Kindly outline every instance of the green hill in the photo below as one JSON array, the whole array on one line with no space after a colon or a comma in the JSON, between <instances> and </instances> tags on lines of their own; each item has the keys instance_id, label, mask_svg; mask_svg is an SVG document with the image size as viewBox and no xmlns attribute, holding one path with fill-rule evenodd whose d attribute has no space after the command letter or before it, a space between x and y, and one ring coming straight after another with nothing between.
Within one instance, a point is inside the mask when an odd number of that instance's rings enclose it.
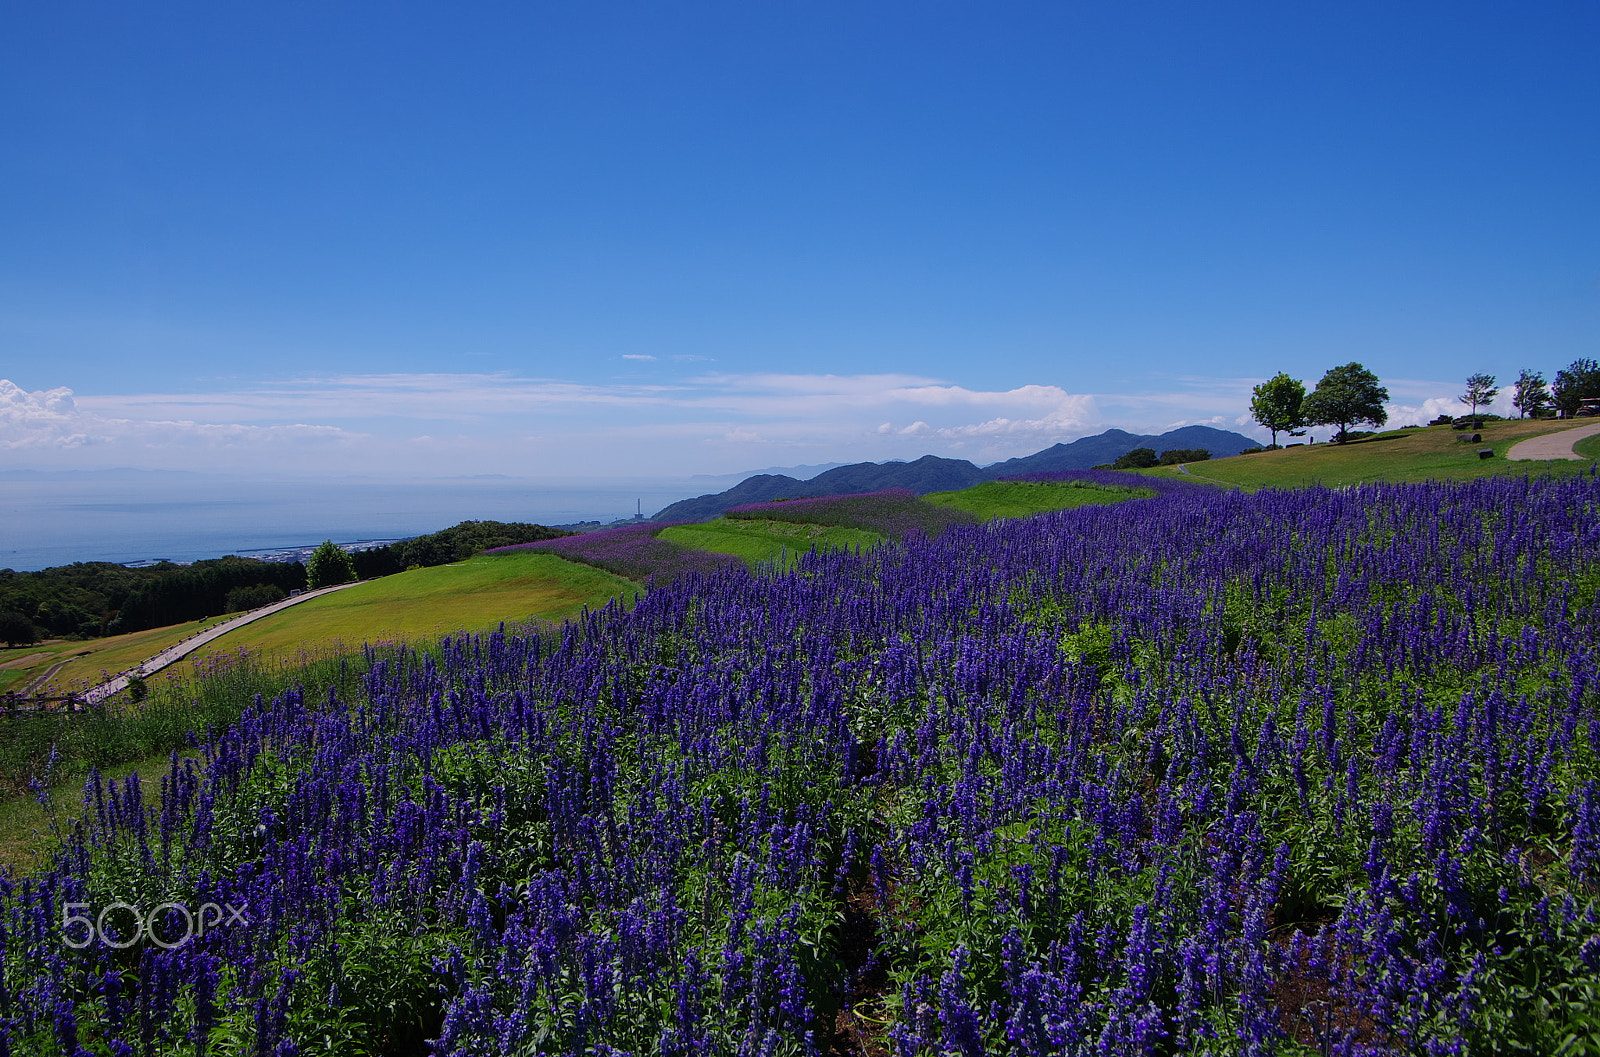
<instances>
[{"instance_id":1,"label":"green hill","mask_svg":"<svg viewBox=\"0 0 1600 1057\"><path fill-rule=\"evenodd\" d=\"M480 556L461 562L393 574L293 606L222 636L195 654L198 658L248 651L271 651L312 647L318 650L359 647L363 642L424 639L459 631L484 631L504 623L559 619L639 590L636 584L604 571L533 550Z\"/></svg>"},{"instance_id":2,"label":"green hill","mask_svg":"<svg viewBox=\"0 0 1600 1057\"><path fill-rule=\"evenodd\" d=\"M984 520L1019 517L1089 505L1102 505L1153 494L1149 491L1096 484L1082 481L1043 482L1023 481L993 481L960 491L927 494L922 497L924 501L962 510Z\"/></svg>"},{"instance_id":3,"label":"green hill","mask_svg":"<svg viewBox=\"0 0 1600 1057\"><path fill-rule=\"evenodd\" d=\"M1186 472L1175 466L1138 471L1146 475L1200 481L1254 490L1267 487L1339 486L1374 481L1402 482L1472 478L1493 475L1587 472L1590 463L1570 460L1542 461L1509 461L1505 455L1517 441L1580 425L1584 421L1510 420L1484 423L1479 444L1462 440L1469 435L1444 425L1388 431L1340 445L1329 443L1294 447L1190 464ZM1479 449L1492 449L1493 457L1479 458Z\"/></svg>"}]
</instances>

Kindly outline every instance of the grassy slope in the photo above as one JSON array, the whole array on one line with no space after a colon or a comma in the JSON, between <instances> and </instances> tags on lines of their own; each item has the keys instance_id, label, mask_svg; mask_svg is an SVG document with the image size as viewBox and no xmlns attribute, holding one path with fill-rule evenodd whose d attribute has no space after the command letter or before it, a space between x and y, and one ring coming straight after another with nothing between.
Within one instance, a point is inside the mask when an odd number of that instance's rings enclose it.
<instances>
[{"instance_id":1,"label":"grassy slope","mask_svg":"<svg viewBox=\"0 0 1600 1057\"><path fill-rule=\"evenodd\" d=\"M1573 445L1574 452L1589 459L1600 459L1600 434L1581 439Z\"/></svg>"},{"instance_id":2,"label":"grassy slope","mask_svg":"<svg viewBox=\"0 0 1600 1057\"><path fill-rule=\"evenodd\" d=\"M1458 441L1464 434L1443 426L1391 431L1343 445L1320 444L1189 464L1187 477L1175 467L1162 467L1140 472L1237 486L1250 490L1266 487L1297 487L1319 484L1331 487L1377 480L1401 482L1435 479L1464 479L1490 475L1586 471L1589 464L1568 460L1550 462L1508 461L1505 454L1517 441L1576 425L1568 422L1515 420L1487 423L1480 432L1484 441L1478 445ZM1477 451L1487 446L1495 451L1492 459L1479 459Z\"/></svg>"},{"instance_id":3,"label":"grassy slope","mask_svg":"<svg viewBox=\"0 0 1600 1057\"><path fill-rule=\"evenodd\" d=\"M984 519L1023 517L1034 514L1088 505L1109 504L1136 497L1138 492L1105 488L1087 484L1071 483L994 481L958 491L932 493L921 497L926 501L959 509Z\"/></svg>"},{"instance_id":4,"label":"grassy slope","mask_svg":"<svg viewBox=\"0 0 1600 1057\"><path fill-rule=\"evenodd\" d=\"M59 689L79 689L99 683L102 671L113 674L121 672L194 634L228 618L217 617L87 641L57 641L0 651L0 691L17 690L64 659L68 662L48 680L48 687Z\"/></svg>"},{"instance_id":5,"label":"grassy slope","mask_svg":"<svg viewBox=\"0 0 1600 1057\"><path fill-rule=\"evenodd\" d=\"M740 558L753 570L759 563L777 561L787 553L789 565L809 550L859 546L868 548L884 541L884 536L866 530L768 520L717 519L705 523L669 527L656 534L659 538L687 547L731 555Z\"/></svg>"},{"instance_id":6,"label":"grassy slope","mask_svg":"<svg viewBox=\"0 0 1600 1057\"><path fill-rule=\"evenodd\" d=\"M618 576L545 553L520 551L394 574L305 602L226 634L198 652L199 658L248 650L276 650L314 645L325 648L356 647L365 642L423 639L462 630L477 631L492 629L501 621L516 622L532 619L557 619L637 590L636 585Z\"/></svg>"}]
</instances>

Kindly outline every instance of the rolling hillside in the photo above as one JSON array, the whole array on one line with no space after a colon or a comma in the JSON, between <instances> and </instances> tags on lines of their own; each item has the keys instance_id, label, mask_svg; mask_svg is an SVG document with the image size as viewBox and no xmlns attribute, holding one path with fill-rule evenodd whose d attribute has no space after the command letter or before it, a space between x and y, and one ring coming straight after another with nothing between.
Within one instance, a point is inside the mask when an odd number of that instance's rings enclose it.
<instances>
[{"instance_id":1,"label":"rolling hillside","mask_svg":"<svg viewBox=\"0 0 1600 1057\"><path fill-rule=\"evenodd\" d=\"M1141 446L1159 451L1175 449L1206 449L1215 457L1232 456L1259 443L1243 435L1203 426L1188 426L1157 436L1131 434L1117 429L1066 444L1059 444L1034 454L981 468L968 461L926 456L911 462L859 463L835 468L805 481L782 475L756 475L725 491L680 501L661 510L651 520L666 522L711 520L734 506L780 499L863 493L891 488L905 488L917 494L959 490L1000 478L1034 473L1085 470L1113 460Z\"/></svg>"},{"instance_id":2,"label":"rolling hillside","mask_svg":"<svg viewBox=\"0 0 1600 1057\"><path fill-rule=\"evenodd\" d=\"M1340 445L1331 443L1300 446L1189 465L1186 472L1175 466L1138 471L1148 476L1198 480L1252 490L1269 487L1296 488L1317 485L1336 487L1374 481L1406 482L1530 474L1587 472L1592 463L1577 461L1540 462L1507 460L1506 455L1517 441L1573 427L1573 423L1550 420L1509 420L1485 423L1480 432L1481 442L1468 442L1468 435L1445 425L1394 430ZM1479 458L1480 449L1494 452L1490 458Z\"/></svg>"}]
</instances>

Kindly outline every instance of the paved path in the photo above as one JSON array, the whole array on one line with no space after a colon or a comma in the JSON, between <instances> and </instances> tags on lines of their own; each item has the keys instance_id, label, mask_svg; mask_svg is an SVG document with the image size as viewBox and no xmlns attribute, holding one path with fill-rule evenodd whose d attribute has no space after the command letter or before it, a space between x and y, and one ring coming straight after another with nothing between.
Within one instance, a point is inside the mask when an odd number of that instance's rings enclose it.
<instances>
[{"instance_id":1,"label":"paved path","mask_svg":"<svg viewBox=\"0 0 1600 1057\"><path fill-rule=\"evenodd\" d=\"M1240 488L1241 486L1236 483L1193 473L1188 468L1187 464L1181 463L1177 465L1180 473L1200 480L1204 480L1223 485L1232 488Z\"/></svg>"},{"instance_id":2,"label":"paved path","mask_svg":"<svg viewBox=\"0 0 1600 1057\"><path fill-rule=\"evenodd\" d=\"M1583 456L1576 454L1573 450L1573 444L1584 438L1600 433L1600 420L1531 438L1513 445L1505 457L1509 460L1584 460Z\"/></svg>"},{"instance_id":3,"label":"paved path","mask_svg":"<svg viewBox=\"0 0 1600 1057\"><path fill-rule=\"evenodd\" d=\"M86 703L95 704L126 688L131 675L148 676L173 663L211 641L239 627L315 597L354 586L353 582L307 592L251 611L200 632L165 650L150 659L105 683L93 687L81 695Z\"/></svg>"}]
</instances>

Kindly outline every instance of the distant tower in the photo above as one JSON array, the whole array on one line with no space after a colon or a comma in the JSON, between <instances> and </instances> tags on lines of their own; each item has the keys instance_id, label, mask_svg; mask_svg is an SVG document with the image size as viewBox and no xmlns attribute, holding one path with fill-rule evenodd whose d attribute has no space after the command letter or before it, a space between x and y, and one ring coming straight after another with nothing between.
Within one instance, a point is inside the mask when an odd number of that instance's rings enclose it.
<instances>
[{"instance_id":1,"label":"distant tower","mask_svg":"<svg viewBox=\"0 0 1600 1057\"><path fill-rule=\"evenodd\" d=\"M635 520L640 521L644 520L642 512L642 499L636 499L636 511Z\"/></svg>"}]
</instances>

